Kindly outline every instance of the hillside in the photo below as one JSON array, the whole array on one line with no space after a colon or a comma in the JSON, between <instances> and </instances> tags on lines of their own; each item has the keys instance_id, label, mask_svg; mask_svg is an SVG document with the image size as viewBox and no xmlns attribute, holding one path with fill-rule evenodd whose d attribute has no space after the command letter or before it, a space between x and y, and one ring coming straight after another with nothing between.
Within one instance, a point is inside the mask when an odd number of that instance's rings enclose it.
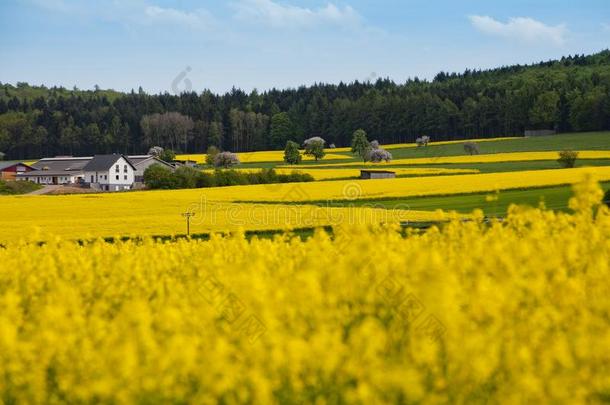
<instances>
[{"instance_id":1,"label":"hillside","mask_svg":"<svg viewBox=\"0 0 610 405\"><path fill-rule=\"evenodd\" d=\"M247 93L237 88L221 96L210 92L149 95L142 91L126 93L98 89L89 91L31 86L22 82L17 85L0 84L0 151L6 153L6 159L22 159L61 154L85 155L108 152L142 153L155 144L189 153L203 152L210 144L234 151L282 149L289 138L299 142L310 136L320 135L338 146L348 146L353 130L364 128L370 137L384 143L413 142L417 136L428 135L434 140L443 140L523 135L524 129L555 129L562 132L610 130L610 51L606 50L590 56L579 55L527 66L517 65L482 71L467 70L461 74L440 72L431 83L414 78L400 84L382 78L373 83L321 84L301 88Z\"/></svg>"}]
</instances>

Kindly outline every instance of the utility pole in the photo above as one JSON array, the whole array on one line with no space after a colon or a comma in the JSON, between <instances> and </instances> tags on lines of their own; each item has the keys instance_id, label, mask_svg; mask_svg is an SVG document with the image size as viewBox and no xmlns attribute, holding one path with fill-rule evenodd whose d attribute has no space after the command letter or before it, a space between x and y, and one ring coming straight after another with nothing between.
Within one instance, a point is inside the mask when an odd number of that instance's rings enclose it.
<instances>
[{"instance_id":1,"label":"utility pole","mask_svg":"<svg viewBox=\"0 0 610 405\"><path fill-rule=\"evenodd\" d=\"M190 221L191 217L195 216L195 213L191 212L184 212L186 213L182 213L181 215L186 218L187 233L187 236L190 236Z\"/></svg>"}]
</instances>

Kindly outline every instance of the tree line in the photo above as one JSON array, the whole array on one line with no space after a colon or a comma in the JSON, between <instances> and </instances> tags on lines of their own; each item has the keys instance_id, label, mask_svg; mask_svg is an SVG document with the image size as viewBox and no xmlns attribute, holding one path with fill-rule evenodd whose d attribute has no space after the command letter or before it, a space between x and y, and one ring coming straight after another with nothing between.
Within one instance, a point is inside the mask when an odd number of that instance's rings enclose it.
<instances>
[{"instance_id":1,"label":"tree line","mask_svg":"<svg viewBox=\"0 0 610 405\"><path fill-rule=\"evenodd\" d=\"M140 90L123 93L96 88L92 90L67 89L58 87L31 86L26 83L0 84L0 151L6 154L6 159L22 159L66 154L85 155L115 152L133 154L143 154L153 145L188 153L204 153L210 145L236 152L284 148L289 140L301 145L305 139L321 135L330 145L349 146L354 130L361 128L381 143L413 142L425 135L436 141L459 139L522 135L525 129L554 129L561 132L577 131L610 130L610 51L606 50L593 55L577 55L531 65L517 65L488 70L468 70L460 74L440 72L431 82L414 78L398 84L388 79L366 82L315 85L290 89L246 92L236 88L224 94L215 94L210 91L151 95Z\"/></svg>"}]
</instances>

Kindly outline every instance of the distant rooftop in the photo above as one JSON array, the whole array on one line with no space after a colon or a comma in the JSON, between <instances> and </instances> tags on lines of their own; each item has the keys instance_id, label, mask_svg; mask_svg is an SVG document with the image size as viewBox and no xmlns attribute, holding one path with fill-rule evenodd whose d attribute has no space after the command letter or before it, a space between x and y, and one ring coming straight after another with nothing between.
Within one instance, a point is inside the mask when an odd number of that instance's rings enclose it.
<instances>
[{"instance_id":1,"label":"distant rooftop","mask_svg":"<svg viewBox=\"0 0 610 405\"><path fill-rule=\"evenodd\" d=\"M20 161L1 161L0 164L0 170L16 165L20 164L28 167L32 167Z\"/></svg>"},{"instance_id":2,"label":"distant rooftop","mask_svg":"<svg viewBox=\"0 0 610 405\"><path fill-rule=\"evenodd\" d=\"M40 161L44 161L61 160L89 160L93 158L91 157L82 157L64 156L55 156L57 157L48 158L44 158L40 159Z\"/></svg>"},{"instance_id":3,"label":"distant rooftop","mask_svg":"<svg viewBox=\"0 0 610 405\"><path fill-rule=\"evenodd\" d=\"M57 172L64 171L81 171L86 164L93 158L91 157L64 157L60 158L44 158L31 165L38 170L44 170Z\"/></svg>"}]
</instances>

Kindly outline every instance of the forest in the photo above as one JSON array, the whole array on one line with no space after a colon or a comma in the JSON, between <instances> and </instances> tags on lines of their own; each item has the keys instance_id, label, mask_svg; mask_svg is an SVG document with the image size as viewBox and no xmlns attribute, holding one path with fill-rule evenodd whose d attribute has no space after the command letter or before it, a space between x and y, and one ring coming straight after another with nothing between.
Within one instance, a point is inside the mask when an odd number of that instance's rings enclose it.
<instances>
[{"instance_id":1,"label":"forest","mask_svg":"<svg viewBox=\"0 0 610 405\"><path fill-rule=\"evenodd\" d=\"M211 145L235 152L275 149L283 149L288 139L300 143L312 136L322 136L329 145L348 146L354 131L361 128L382 144L410 142L423 135L431 136L432 141L522 135L526 129L553 129L559 132L610 130L610 49L591 55L576 55L530 65L516 65L487 70L467 70L462 73L439 72L432 81L412 78L400 84L386 78L375 81L332 84L317 84L295 88L245 92L236 88L224 94L186 92L181 94L148 94L141 89L127 93L101 89L85 90L30 85L22 82L14 84L0 83L0 157L7 159L28 159L59 155L87 155L110 153L143 154L153 145L188 153L202 153Z\"/></svg>"}]
</instances>

